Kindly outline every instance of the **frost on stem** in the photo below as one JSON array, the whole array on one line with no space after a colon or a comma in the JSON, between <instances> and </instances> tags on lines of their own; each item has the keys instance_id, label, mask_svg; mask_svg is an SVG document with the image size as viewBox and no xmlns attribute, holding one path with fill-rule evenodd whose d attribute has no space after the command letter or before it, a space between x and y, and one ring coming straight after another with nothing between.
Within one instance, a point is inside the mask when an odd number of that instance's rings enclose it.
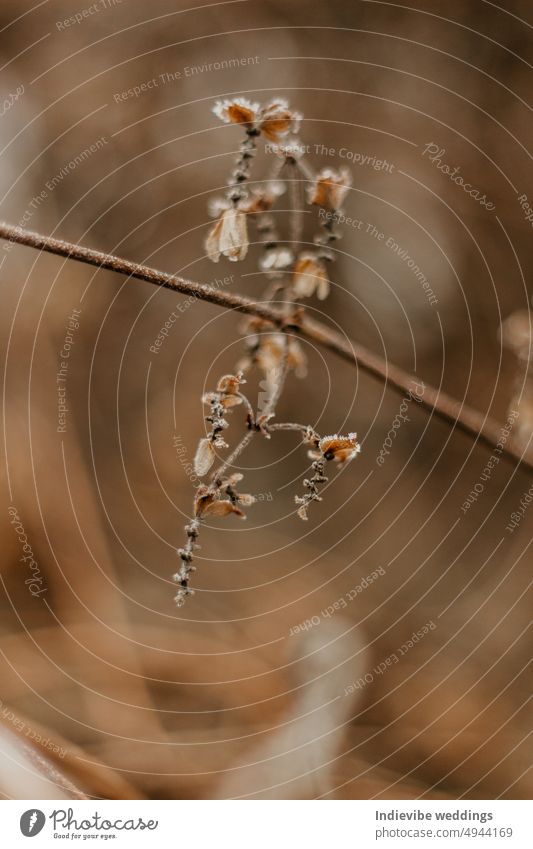
<instances>
[{"instance_id":1,"label":"frost on stem","mask_svg":"<svg viewBox=\"0 0 533 849\"><path fill-rule=\"evenodd\" d=\"M232 261L244 260L249 250L249 223L255 225L261 250L258 264L268 283L263 301L282 305L280 323L258 318L248 318L242 329L246 342L246 351L235 373L222 376L214 389L201 398L209 408L206 418L210 430L199 442L194 461L195 474L207 480L196 488L192 519L186 526L186 543L178 551L180 566L174 577L177 584L176 602L179 607L193 591L189 586L201 524L212 518L246 517L243 509L254 504L254 496L237 491L244 475L231 470L238 458L256 435L268 438L281 430L298 432L309 449L312 475L304 480L305 494L295 497L298 517L307 521L310 502L321 501L320 487L328 481L324 471L329 460L341 465L352 460L361 451L355 433L322 437L309 425L275 422L277 406L289 374L305 379L307 372L306 358L300 342L296 337L303 313L299 300L315 296L320 300L327 298L331 289L327 266L335 258L330 246L341 236L333 224L333 216L320 216L313 250L300 250L303 224L303 204L338 212L350 188L351 178L346 170L325 169L315 174L303 158L303 148L298 137L301 117L285 100L277 98L262 106L243 97L216 102L213 112L225 123L239 126L244 133L228 182L226 194L209 202L210 213L215 220L206 237L206 254L216 263L222 256ZM223 433L229 426L227 415L238 407L243 413L244 434L229 455L213 472L217 451L229 448ZM260 136L267 138L275 164L268 177L250 187L249 182ZM254 409L242 389L245 374L255 368L263 375L258 408ZM286 192L291 207L286 238L281 237L276 224L275 205Z\"/></svg>"}]
</instances>

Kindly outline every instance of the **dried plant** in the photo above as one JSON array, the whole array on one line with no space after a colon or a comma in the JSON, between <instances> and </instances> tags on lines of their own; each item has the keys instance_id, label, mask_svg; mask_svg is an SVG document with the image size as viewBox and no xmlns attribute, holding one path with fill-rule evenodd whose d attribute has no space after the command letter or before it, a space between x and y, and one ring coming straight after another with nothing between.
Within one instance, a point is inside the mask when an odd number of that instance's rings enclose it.
<instances>
[{"instance_id":1,"label":"dried plant","mask_svg":"<svg viewBox=\"0 0 533 849\"><path fill-rule=\"evenodd\" d=\"M301 300L315 295L322 301L328 296L330 287L327 267L335 258L330 247L339 236L332 214L317 216L319 227L314 239L314 249L300 250L305 202L328 213L338 213L351 184L347 170L324 169L315 175L304 160L298 135L301 117L284 100L276 99L264 106L239 98L216 103L213 111L223 122L238 125L244 134L229 180L226 195L211 202L210 211L216 219L207 236L205 245L208 256L217 263L222 255L232 262L244 259L249 249L248 227L255 226L261 249L259 267L269 281L263 302L282 304L283 325L276 325L266 318L253 317L246 320L242 328L247 349L234 374L222 375L214 391L204 394L202 401L209 408L205 419L209 427L207 435L200 440L194 462L195 472L200 477L210 477L196 488L192 519L186 526L187 542L178 551L180 566L174 577L178 587L175 600L178 606L183 605L187 596L193 594L190 583L201 524L206 518L234 516L245 518L244 508L253 504L254 496L237 492L244 475L232 471L235 462L257 434L269 440L276 431L296 431L308 450L312 474L303 481L304 493L295 497L298 517L306 521L311 502L321 501L320 488L328 479L324 471L329 461L344 464L352 460L361 450L356 434L320 436L311 425L292 422L275 422L276 410L289 373L303 379L306 375L306 357L294 331L301 325L303 314ZM230 426L226 416L238 410L243 412L244 435L226 459L213 471L218 451L229 448L223 433ZM267 148L275 161L267 179L249 184L258 141L262 135L270 142ZM263 390L256 409L242 390L246 374L255 367L261 372ZM272 211L279 198L287 192L289 196L289 232L284 240L279 233ZM300 190L304 184L307 189L307 198Z\"/></svg>"},{"instance_id":2,"label":"dried plant","mask_svg":"<svg viewBox=\"0 0 533 849\"><path fill-rule=\"evenodd\" d=\"M193 518L186 527L187 541L179 553L181 564L176 576L178 605L190 594L189 579L201 524L205 515L243 515L241 507L254 501L250 496L235 494L234 486L240 480L228 470L257 432L268 438L277 430L297 430L313 452L313 475L304 481L305 494L296 497L300 518L306 518L310 501L318 500L327 460L345 462L360 451L356 435L322 437L304 424L271 422L289 370L299 377L305 376L305 358L296 335L321 345L381 381L402 397L420 385L418 378L356 342L340 335L324 324L306 316L298 300L313 295L324 300L330 291L326 265L335 259L329 247L339 236L334 226L336 215L349 187L349 174L343 170L324 169L315 175L302 156L303 148L297 138L300 118L284 101L276 100L264 108L241 99L218 103L214 111L223 121L243 127L245 134L225 198L213 202L211 209L217 219L207 238L207 252L215 262L223 255L233 262L243 258L248 252L248 223L253 222L264 246L259 268L269 277L268 300L257 301L78 244L47 236L0 220L0 239L60 256L191 296L250 317L246 326L247 352L235 375L227 376L237 391L229 391L223 379L209 398L211 430L197 452L197 467L204 476L211 470L227 424L225 413L243 403L247 411L245 436L224 463L196 493ZM533 455L523 447L531 432L520 433L501 444L501 423L425 382L425 390L419 407L492 451L497 445L505 461L533 470ZM307 183L307 202L327 212L319 216L320 228L314 240L315 249L298 251L303 209L296 203L302 183ZM260 189L247 186L259 137L262 133L269 141L276 167ZM254 365L263 371L267 400L256 412L239 388L244 382L244 373ZM275 201L288 187L293 201L289 239L280 243L271 213ZM502 341L513 349L522 365L529 353L529 329L524 337L522 318L519 330L504 323ZM281 312L276 304L282 299L285 309ZM526 413L528 424L533 418L533 414ZM521 414L526 405L522 397ZM526 365L529 379L530 361Z\"/></svg>"}]
</instances>

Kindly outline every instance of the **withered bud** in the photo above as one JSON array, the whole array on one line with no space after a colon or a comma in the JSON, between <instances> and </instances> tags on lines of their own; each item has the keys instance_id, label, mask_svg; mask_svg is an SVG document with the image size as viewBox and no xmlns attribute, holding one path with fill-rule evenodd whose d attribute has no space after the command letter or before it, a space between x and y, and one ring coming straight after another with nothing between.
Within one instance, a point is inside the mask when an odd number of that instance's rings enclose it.
<instances>
[{"instance_id":1,"label":"withered bud","mask_svg":"<svg viewBox=\"0 0 533 849\"><path fill-rule=\"evenodd\" d=\"M288 102L283 99L275 99L265 106L261 111L259 123L259 129L270 139L275 142L285 137L290 133L297 133L298 131L302 116L298 113L290 109Z\"/></svg>"},{"instance_id":2,"label":"withered bud","mask_svg":"<svg viewBox=\"0 0 533 849\"><path fill-rule=\"evenodd\" d=\"M251 126L255 122L260 108L259 104L250 101L244 98L235 98L216 102L213 108L213 113L225 123L243 124L247 126Z\"/></svg>"},{"instance_id":3,"label":"withered bud","mask_svg":"<svg viewBox=\"0 0 533 849\"><path fill-rule=\"evenodd\" d=\"M211 515L221 517L234 513L242 519L246 518L245 514L240 510L238 506L229 500L221 499L210 501L203 510L203 515Z\"/></svg>"},{"instance_id":4,"label":"withered bud","mask_svg":"<svg viewBox=\"0 0 533 849\"><path fill-rule=\"evenodd\" d=\"M293 282L294 292L297 297L311 297L315 292L319 300L323 300L328 296L330 288L330 284L325 264L322 261L316 254L309 252L303 252L300 256L295 264L293 278Z\"/></svg>"},{"instance_id":5,"label":"withered bud","mask_svg":"<svg viewBox=\"0 0 533 849\"><path fill-rule=\"evenodd\" d=\"M309 203L332 210L338 210L341 206L344 199L351 185L351 176L348 170L343 168L337 171L330 168L324 168L317 175L309 193Z\"/></svg>"},{"instance_id":6,"label":"withered bud","mask_svg":"<svg viewBox=\"0 0 533 849\"><path fill-rule=\"evenodd\" d=\"M319 441L319 451L326 460L333 460L339 464L343 464L352 460L362 450L358 442L356 433L351 433L346 437L337 435L337 434L324 437Z\"/></svg>"},{"instance_id":7,"label":"withered bud","mask_svg":"<svg viewBox=\"0 0 533 849\"><path fill-rule=\"evenodd\" d=\"M241 371L237 375L227 374L220 378L217 384L217 391L224 394L231 395L235 395L239 390L241 384L247 383Z\"/></svg>"}]
</instances>

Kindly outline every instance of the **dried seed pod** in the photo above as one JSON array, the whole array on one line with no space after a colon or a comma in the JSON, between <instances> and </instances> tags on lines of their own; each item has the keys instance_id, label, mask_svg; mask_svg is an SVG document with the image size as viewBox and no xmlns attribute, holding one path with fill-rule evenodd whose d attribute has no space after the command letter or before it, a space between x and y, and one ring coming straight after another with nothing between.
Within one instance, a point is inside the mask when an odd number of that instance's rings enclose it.
<instances>
[{"instance_id":1,"label":"dried seed pod","mask_svg":"<svg viewBox=\"0 0 533 849\"><path fill-rule=\"evenodd\" d=\"M194 471L199 476L204 476L211 468L214 462L216 454L212 442L206 438L200 440L194 460Z\"/></svg>"}]
</instances>

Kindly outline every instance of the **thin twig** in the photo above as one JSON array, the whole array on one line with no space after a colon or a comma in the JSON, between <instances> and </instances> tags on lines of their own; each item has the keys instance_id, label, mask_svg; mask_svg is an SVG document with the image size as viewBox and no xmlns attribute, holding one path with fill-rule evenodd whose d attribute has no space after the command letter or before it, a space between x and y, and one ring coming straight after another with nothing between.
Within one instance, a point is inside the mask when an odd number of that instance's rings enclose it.
<instances>
[{"instance_id":1,"label":"thin twig","mask_svg":"<svg viewBox=\"0 0 533 849\"><path fill-rule=\"evenodd\" d=\"M211 474L211 481L214 483L219 483L226 472L234 463L235 461L245 449L257 431L253 430L249 430L241 440L233 451L219 467Z\"/></svg>"},{"instance_id":2,"label":"thin twig","mask_svg":"<svg viewBox=\"0 0 533 849\"><path fill-rule=\"evenodd\" d=\"M221 307L264 318L281 328L285 326L285 317L277 310L269 306L232 293L222 292L208 285L195 282L118 257L43 235L0 221L0 238L118 273L159 286L193 296ZM361 345L346 339L325 325L305 317L296 330L304 337L320 344L384 382L398 394L414 393L422 381L400 368L386 361ZM502 427L498 422L429 385L425 384L423 395L418 398L420 406L492 449L498 444L502 435ZM509 439L501 450L501 455L510 460L519 461L533 471L533 461L523 454L523 449Z\"/></svg>"}]
</instances>

